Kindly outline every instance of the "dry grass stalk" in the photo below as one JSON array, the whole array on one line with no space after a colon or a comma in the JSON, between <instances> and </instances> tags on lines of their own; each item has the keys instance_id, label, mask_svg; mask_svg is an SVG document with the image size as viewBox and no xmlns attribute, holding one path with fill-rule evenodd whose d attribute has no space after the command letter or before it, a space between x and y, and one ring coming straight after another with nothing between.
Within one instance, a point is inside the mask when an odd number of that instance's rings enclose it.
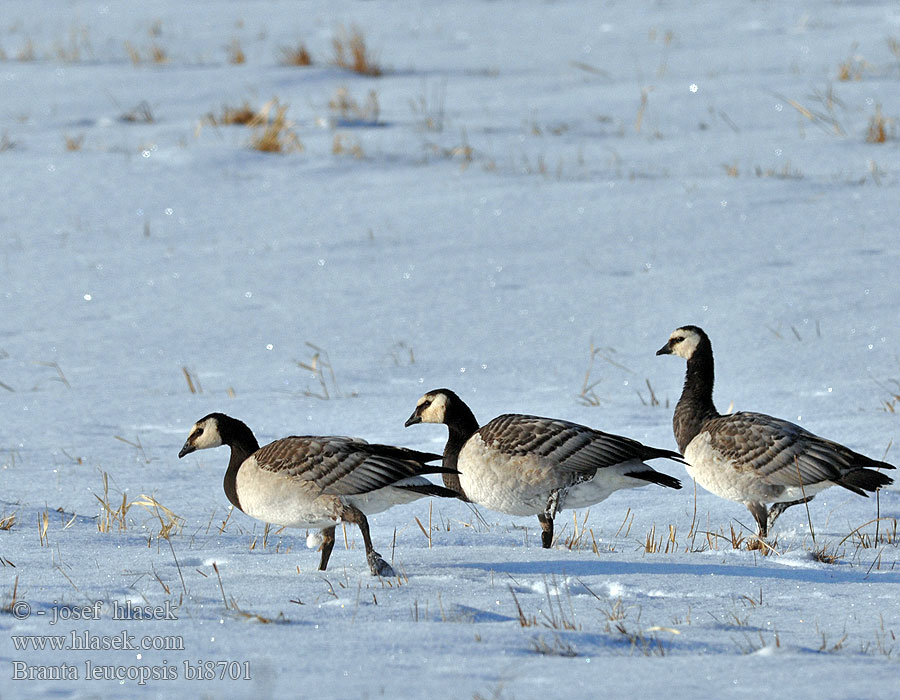
<instances>
[{"instance_id":1,"label":"dry grass stalk","mask_svg":"<svg viewBox=\"0 0 900 700\"><path fill-rule=\"evenodd\" d=\"M352 26L347 31L342 25L332 40L332 44L334 52L334 64L340 67L366 76L375 77L382 75L383 71L370 54L363 35L359 28Z\"/></svg>"},{"instance_id":2,"label":"dry grass stalk","mask_svg":"<svg viewBox=\"0 0 900 700\"><path fill-rule=\"evenodd\" d=\"M643 126L644 115L649 103L649 93L654 88L650 87L648 88L641 88L641 98L635 122L635 133L641 134L642 124Z\"/></svg>"},{"instance_id":3,"label":"dry grass stalk","mask_svg":"<svg viewBox=\"0 0 900 700\"><path fill-rule=\"evenodd\" d=\"M199 378L184 366L183 365L182 370L190 392L193 394L202 393L202 386L200 385Z\"/></svg>"},{"instance_id":4,"label":"dry grass stalk","mask_svg":"<svg viewBox=\"0 0 900 700\"><path fill-rule=\"evenodd\" d=\"M244 64L246 61L246 56L242 49L239 40L234 36L226 47L226 51L228 63L236 65Z\"/></svg>"},{"instance_id":5,"label":"dry grass stalk","mask_svg":"<svg viewBox=\"0 0 900 700\"><path fill-rule=\"evenodd\" d=\"M46 510L38 517L38 524L40 539L40 547L49 546L48 527L49 529L49 516Z\"/></svg>"},{"instance_id":6,"label":"dry grass stalk","mask_svg":"<svg viewBox=\"0 0 900 700\"><path fill-rule=\"evenodd\" d=\"M129 57L133 65L137 66L141 64L142 60L141 56L139 52L130 42L126 41L124 45L125 50Z\"/></svg>"},{"instance_id":7,"label":"dry grass stalk","mask_svg":"<svg viewBox=\"0 0 900 700\"><path fill-rule=\"evenodd\" d=\"M509 585L509 589L514 601L516 608L520 625L522 627L531 627L537 625L536 615L526 616L520 604L513 588Z\"/></svg>"},{"instance_id":8,"label":"dry grass stalk","mask_svg":"<svg viewBox=\"0 0 900 700\"><path fill-rule=\"evenodd\" d=\"M281 64L287 66L296 66L303 67L312 65L312 59L311 55L303 42L299 42L295 47L282 47L279 51Z\"/></svg>"},{"instance_id":9,"label":"dry grass stalk","mask_svg":"<svg viewBox=\"0 0 900 700\"><path fill-rule=\"evenodd\" d=\"M0 610L6 613L12 613L16 605L17 600L18 580L18 575L16 576L10 599Z\"/></svg>"},{"instance_id":10,"label":"dry grass stalk","mask_svg":"<svg viewBox=\"0 0 900 700\"><path fill-rule=\"evenodd\" d=\"M15 523L17 517L15 513L9 514L11 515L0 517L0 531L6 531L11 530Z\"/></svg>"}]
</instances>

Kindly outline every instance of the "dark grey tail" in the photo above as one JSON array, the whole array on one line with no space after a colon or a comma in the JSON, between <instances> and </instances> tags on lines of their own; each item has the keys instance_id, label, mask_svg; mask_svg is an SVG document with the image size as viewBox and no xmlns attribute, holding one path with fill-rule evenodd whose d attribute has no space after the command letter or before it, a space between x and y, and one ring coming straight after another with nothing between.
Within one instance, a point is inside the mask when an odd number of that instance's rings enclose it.
<instances>
[{"instance_id":1,"label":"dark grey tail","mask_svg":"<svg viewBox=\"0 0 900 700\"><path fill-rule=\"evenodd\" d=\"M461 500L465 500L461 495L454 491L445 487L433 484L425 485L395 485L395 487L415 492L423 495L430 496L450 498L456 498Z\"/></svg>"},{"instance_id":2,"label":"dark grey tail","mask_svg":"<svg viewBox=\"0 0 900 700\"><path fill-rule=\"evenodd\" d=\"M859 495L867 496L867 492L874 492L881 488L889 485L893 483L893 479L877 471L871 469L864 468L851 471L843 475L836 483L841 486Z\"/></svg>"},{"instance_id":3,"label":"dark grey tail","mask_svg":"<svg viewBox=\"0 0 900 700\"><path fill-rule=\"evenodd\" d=\"M640 457L642 461L649 459L665 458L682 463L687 463L680 453L671 450L646 446L643 446L644 450Z\"/></svg>"},{"instance_id":4,"label":"dark grey tail","mask_svg":"<svg viewBox=\"0 0 900 700\"><path fill-rule=\"evenodd\" d=\"M648 469L647 471L631 472L626 472L625 476L639 479L662 486L675 489L681 489L682 487L680 480L663 473Z\"/></svg>"}]
</instances>

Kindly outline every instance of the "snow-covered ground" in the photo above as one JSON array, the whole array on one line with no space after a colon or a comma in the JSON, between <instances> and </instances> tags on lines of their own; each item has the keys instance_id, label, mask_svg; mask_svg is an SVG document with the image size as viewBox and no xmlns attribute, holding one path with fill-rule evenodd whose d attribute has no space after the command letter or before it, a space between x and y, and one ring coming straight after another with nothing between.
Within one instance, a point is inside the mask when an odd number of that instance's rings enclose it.
<instances>
[{"instance_id":1,"label":"snow-covered ground","mask_svg":"<svg viewBox=\"0 0 900 700\"><path fill-rule=\"evenodd\" d=\"M348 526L323 574L302 532L277 531L230 509L221 487L227 449L176 458L191 423L214 409L246 420L262 443L289 434L346 434L440 452L443 426L402 427L422 392L445 385L458 391L483 421L507 410L566 418L672 449L671 414L682 383L683 361L653 356L675 326L693 322L709 331L718 360L717 403L780 415L868 454L897 463L900 434L900 133L900 7L895 1L795 3L522 1L388 2L4 2L0 16L0 416L2 485L0 556L0 692L2 698L140 696L372 698L725 697L895 698L900 670L899 488L889 487L876 502L833 488L781 517L770 557L746 549L750 513L698 489L676 463L653 465L685 480L680 493L652 487L617 494L589 511L562 513L556 547L540 550L538 522L428 499L372 517L374 545L403 574L391 580L369 576L358 531ZM224 107L277 108L284 105L298 151L276 154L251 149L254 128L221 125ZM333 66L332 40L358 28L384 75L370 78ZM112 647L123 634L172 649L53 650L21 635L72 635ZM176 620L113 619L127 601L170 613ZM282 66L281 51L304 42L312 67ZM70 663L78 680L14 680ZM867 131L881 114L887 140L867 143Z\"/></svg>"}]
</instances>

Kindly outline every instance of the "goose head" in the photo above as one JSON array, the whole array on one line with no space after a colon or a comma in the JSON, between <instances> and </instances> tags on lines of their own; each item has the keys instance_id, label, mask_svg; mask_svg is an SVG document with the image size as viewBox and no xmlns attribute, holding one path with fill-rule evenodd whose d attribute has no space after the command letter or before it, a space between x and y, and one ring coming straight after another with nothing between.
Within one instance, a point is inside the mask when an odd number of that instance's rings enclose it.
<instances>
[{"instance_id":1,"label":"goose head","mask_svg":"<svg viewBox=\"0 0 900 700\"><path fill-rule=\"evenodd\" d=\"M686 325L678 328L671 333L667 343L656 352L656 355L663 355L667 354L676 355L688 360L693 356L697 349L702 345L709 345L709 340L707 335L701 328L691 325Z\"/></svg>"},{"instance_id":2,"label":"goose head","mask_svg":"<svg viewBox=\"0 0 900 700\"><path fill-rule=\"evenodd\" d=\"M220 418L223 418L222 414L212 413L201 419L193 425L186 441L180 451L177 457L181 458L197 450L217 447L223 444L223 441L220 429Z\"/></svg>"},{"instance_id":3,"label":"goose head","mask_svg":"<svg viewBox=\"0 0 900 700\"><path fill-rule=\"evenodd\" d=\"M420 423L447 423L447 416L448 408L457 398L453 392L447 389L437 389L424 394L418 401L415 410L405 423L406 427Z\"/></svg>"}]
</instances>

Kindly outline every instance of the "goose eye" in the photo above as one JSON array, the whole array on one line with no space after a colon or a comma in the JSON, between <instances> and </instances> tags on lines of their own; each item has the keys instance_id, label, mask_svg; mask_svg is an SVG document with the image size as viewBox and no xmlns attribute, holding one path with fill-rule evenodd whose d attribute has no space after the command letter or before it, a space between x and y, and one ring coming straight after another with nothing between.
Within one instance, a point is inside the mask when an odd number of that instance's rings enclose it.
<instances>
[{"instance_id":1,"label":"goose eye","mask_svg":"<svg viewBox=\"0 0 900 700\"><path fill-rule=\"evenodd\" d=\"M200 437L203 433L203 429L202 428L198 428L191 434L189 440L193 441Z\"/></svg>"},{"instance_id":2,"label":"goose eye","mask_svg":"<svg viewBox=\"0 0 900 700\"><path fill-rule=\"evenodd\" d=\"M427 409L430 406L432 402L431 400L427 400L420 404L420 409L423 410Z\"/></svg>"}]
</instances>

